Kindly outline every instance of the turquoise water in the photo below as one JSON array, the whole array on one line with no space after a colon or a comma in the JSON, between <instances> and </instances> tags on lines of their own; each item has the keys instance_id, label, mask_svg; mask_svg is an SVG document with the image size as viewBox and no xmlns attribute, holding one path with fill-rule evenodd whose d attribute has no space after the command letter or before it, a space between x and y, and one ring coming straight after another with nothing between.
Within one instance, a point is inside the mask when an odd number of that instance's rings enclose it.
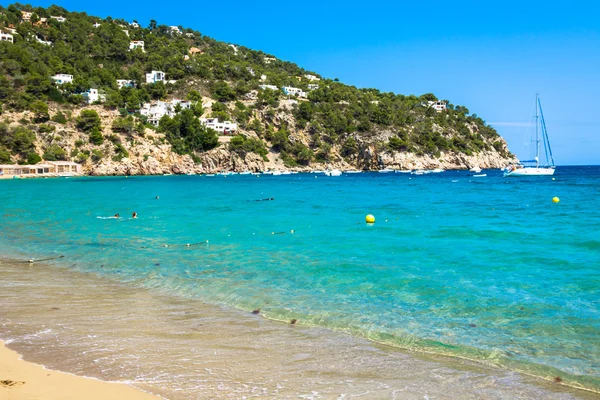
<instances>
[{"instance_id":1,"label":"turquoise water","mask_svg":"<svg viewBox=\"0 0 600 400\"><path fill-rule=\"evenodd\" d=\"M564 383L600 390L600 200L600 167L564 167L552 178L504 179L499 171L488 172L487 178L471 178L467 172L449 172L420 176L369 173L331 177L308 174L277 176L185 176L121 178L85 178L0 181L1 224L0 251L12 257L41 259L65 256L52 262L140 286L249 311L260 308L261 314L274 319L324 327L400 347L479 360L546 377L560 376ZM364 224L364 216L370 212L378 219L374 225ZM104 219L119 212L121 219ZM552 204L553 196L561 197L560 203ZM253 201L273 197L273 201ZM139 218L129 218L135 210Z\"/></svg>"}]
</instances>

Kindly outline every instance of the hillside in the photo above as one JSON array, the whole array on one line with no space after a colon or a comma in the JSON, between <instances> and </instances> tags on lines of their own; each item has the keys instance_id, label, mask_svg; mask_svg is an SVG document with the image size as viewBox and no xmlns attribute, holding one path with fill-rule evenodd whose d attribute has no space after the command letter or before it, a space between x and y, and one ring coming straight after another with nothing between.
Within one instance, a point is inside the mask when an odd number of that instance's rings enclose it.
<instances>
[{"instance_id":1,"label":"hillside","mask_svg":"<svg viewBox=\"0 0 600 400\"><path fill-rule=\"evenodd\" d=\"M497 132L465 107L456 105L430 94L408 96L349 86L259 51L217 41L191 29L160 25L152 19L146 28L134 21L103 19L57 7L37 8L19 3L0 8L0 98L2 117L0 124L0 163L35 163L41 160L70 160L82 163L86 172L93 174L139 174L209 172L226 170L317 169L330 167L367 169L394 168L435 168L502 167L514 158Z\"/></svg>"}]
</instances>

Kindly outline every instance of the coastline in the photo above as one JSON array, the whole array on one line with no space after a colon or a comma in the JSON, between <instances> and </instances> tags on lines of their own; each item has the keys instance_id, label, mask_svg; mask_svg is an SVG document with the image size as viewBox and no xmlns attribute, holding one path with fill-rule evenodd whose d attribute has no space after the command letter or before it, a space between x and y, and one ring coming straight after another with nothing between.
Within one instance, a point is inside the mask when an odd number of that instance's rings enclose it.
<instances>
[{"instance_id":1,"label":"coastline","mask_svg":"<svg viewBox=\"0 0 600 400\"><path fill-rule=\"evenodd\" d=\"M23 360L22 356L15 351L8 348L4 342L0 340L0 398L8 400L15 400L38 399L53 400L86 399L91 400L114 399L145 400L158 399L160 398L123 383L109 382L48 369L41 365Z\"/></svg>"}]
</instances>

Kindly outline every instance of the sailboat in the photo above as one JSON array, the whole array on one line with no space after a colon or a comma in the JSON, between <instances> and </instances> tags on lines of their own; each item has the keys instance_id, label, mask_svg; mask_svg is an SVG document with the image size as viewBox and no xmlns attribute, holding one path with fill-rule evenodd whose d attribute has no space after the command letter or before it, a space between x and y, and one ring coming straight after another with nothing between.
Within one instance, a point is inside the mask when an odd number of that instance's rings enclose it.
<instances>
[{"instance_id":1,"label":"sailboat","mask_svg":"<svg viewBox=\"0 0 600 400\"><path fill-rule=\"evenodd\" d=\"M533 160L522 161L517 165L509 166L504 174L505 177L514 176L549 176L554 174L555 170L555 166L549 140L540 100L538 94L536 94L535 123L535 148L536 154ZM546 162L544 164L540 163L540 144L543 143L544 154Z\"/></svg>"}]
</instances>

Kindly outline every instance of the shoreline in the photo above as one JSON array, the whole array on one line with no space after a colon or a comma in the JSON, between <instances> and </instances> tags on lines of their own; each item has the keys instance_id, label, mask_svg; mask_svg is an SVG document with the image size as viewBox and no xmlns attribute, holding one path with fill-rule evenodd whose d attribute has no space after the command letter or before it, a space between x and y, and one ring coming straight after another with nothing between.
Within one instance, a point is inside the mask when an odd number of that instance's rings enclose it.
<instances>
[{"instance_id":1,"label":"shoreline","mask_svg":"<svg viewBox=\"0 0 600 400\"><path fill-rule=\"evenodd\" d=\"M50 369L38 364L24 360L22 355L7 347L6 343L0 340L0 397L9 400L41 399L50 400L86 399L91 400L114 399L146 400L161 398L124 383L103 381L95 378L85 377Z\"/></svg>"}]
</instances>

